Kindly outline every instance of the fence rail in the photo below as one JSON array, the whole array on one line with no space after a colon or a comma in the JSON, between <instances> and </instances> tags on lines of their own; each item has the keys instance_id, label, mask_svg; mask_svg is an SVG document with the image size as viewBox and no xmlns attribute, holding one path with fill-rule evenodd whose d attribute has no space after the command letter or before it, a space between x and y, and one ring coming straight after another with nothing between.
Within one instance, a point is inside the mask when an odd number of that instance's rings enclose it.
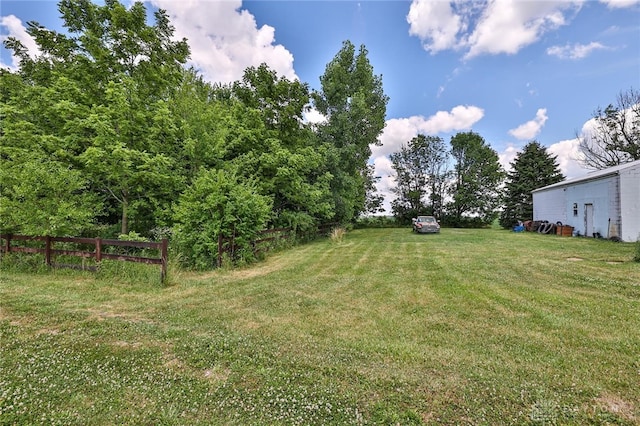
<instances>
[{"instance_id":1,"label":"fence rail","mask_svg":"<svg viewBox=\"0 0 640 426\"><path fill-rule=\"evenodd\" d=\"M275 244L281 241L293 240L297 238L304 240L309 240L314 238L327 236L334 227L338 225L337 223L326 223L304 233L295 233L292 227L275 228L263 230L258 232L258 238L252 241L251 244L254 254L268 251L272 248L271 244ZM237 248L235 241L235 236L228 237L218 236L217 261L217 266L221 268L223 261L223 256L226 254L233 258L236 252Z\"/></svg>"},{"instance_id":2,"label":"fence rail","mask_svg":"<svg viewBox=\"0 0 640 426\"><path fill-rule=\"evenodd\" d=\"M292 228L286 227L288 228L278 228L262 230L258 232L258 238L251 243L254 254L258 254L258 253L267 251L270 249L264 245L270 243L274 243L280 240L287 240L293 238ZM228 239L219 234L218 239L217 262L218 267L222 266L224 253L232 257L235 255L237 248L235 241L235 235Z\"/></svg>"},{"instance_id":3,"label":"fence rail","mask_svg":"<svg viewBox=\"0 0 640 426\"><path fill-rule=\"evenodd\" d=\"M99 264L103 259L161 265L161 282L165 281L167 273L168 253L168 243L167 239L157 242L151 242L129 241L95 238L57 237L16 235L5 234L0 236L0 251L5 253L18 252L40 254L44 254L46 265L50 267L65 267L69 268L95 270L95 266L90 266L70 264L60 264L53 261L56 255L64 255L89 259L93 258ZM105 246L114 246L158 250L159 257L136 256L125 254L108 253L103 250ZM59 249L54 248L54 242L91 245L95 247L94 251ZM37 241L44 242L44 247L30 247L11 244L15 241Z\"/></svg>"}]
</instances>

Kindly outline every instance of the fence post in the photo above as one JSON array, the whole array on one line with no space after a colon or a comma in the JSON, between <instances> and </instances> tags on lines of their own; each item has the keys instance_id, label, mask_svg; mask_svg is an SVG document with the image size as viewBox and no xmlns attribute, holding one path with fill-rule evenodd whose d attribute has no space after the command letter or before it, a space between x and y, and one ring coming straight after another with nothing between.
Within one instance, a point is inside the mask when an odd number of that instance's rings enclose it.
<instances>
[{"instance_id":1,"label":"fence post","mask_svg":"<svg viewBox=\"0 0 640 426\"><path fill-rule=\"evenodd\" d=\"M6 236L6 240L5 253L10 253L11 249L11 243L10 245L11 238L11 234L7 234Z\"/></svg>"},{"instance_id":2,"label":"fence post","mask_svg":"<svg viewBox=\"0 0 640 426\"><path fill-rule=\"evenodd\" d=\"M162 260L161 269L161 283L164 283L166 278L167 273L168 253L168 241L165 237L161 242L161 262Z\"/></svg>"},{"instance_id":3,"label":"fence post","mask_svg":"<svg viewBox=\"0 0 640 426\"><path fill-rule=\"evenodd\" d=\"M97 237L95 239L95 257L96 263L100 263L102 259L102 243L101 238Z\"/></svg>"},{"instance_id":4,"label":"fence post","mask_svg":"<svg viewBox=\"0 0 640 426\"><path fill-rule=\"evenodd\" d=\"M49 267L51 267L51 237L49 236L45 236L45 264Z\"/></svg>"}]
</instances>

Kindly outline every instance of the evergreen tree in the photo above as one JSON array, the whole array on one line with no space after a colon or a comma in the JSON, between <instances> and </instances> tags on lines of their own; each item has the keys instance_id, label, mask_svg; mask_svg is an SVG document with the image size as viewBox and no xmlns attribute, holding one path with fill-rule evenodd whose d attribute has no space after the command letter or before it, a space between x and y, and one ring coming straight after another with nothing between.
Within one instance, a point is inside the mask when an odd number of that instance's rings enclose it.
<instances>
[{"instance_id":1,"label":"evergreen tree","mask_svg":"<svg viewBox=\"0 0 640 426\"><path fill-rule=\"evenodd\" d=\"M500 216L500 225L508 229L514 226L518 221L533 220L533 205L531 191L549 185L562 181L564 177L560 171L555 156L550 155L544 147L536 141L532 141L525 146L522 152L518 153L512 165L512 169L507 175L504 208Z\"/></svg>"}]
</instances>

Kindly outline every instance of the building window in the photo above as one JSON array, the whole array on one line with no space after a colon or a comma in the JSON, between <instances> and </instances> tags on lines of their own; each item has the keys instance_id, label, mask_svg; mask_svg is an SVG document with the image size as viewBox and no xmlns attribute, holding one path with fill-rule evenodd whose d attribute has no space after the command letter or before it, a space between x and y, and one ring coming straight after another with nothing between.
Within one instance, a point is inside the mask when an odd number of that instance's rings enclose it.
<instances>
[{"instance_id":1,"label":"building window","mask_svg":"<svg viewBox=\"0 0 640 426\"><path fill-rule=\"evenodd\" d=\"M577 203L573 203L573 216L576 217L578 216L578 205Z\"/></svg>"}]
</instances>

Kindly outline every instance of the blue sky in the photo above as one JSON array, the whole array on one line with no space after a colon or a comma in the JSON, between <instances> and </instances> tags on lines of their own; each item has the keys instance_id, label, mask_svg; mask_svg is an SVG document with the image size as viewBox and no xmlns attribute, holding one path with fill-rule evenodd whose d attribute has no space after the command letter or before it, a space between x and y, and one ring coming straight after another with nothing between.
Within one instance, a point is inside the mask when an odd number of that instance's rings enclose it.
<instances>
[{"instance_id":1,"label":"blue sky","mask_svg":"<svg viewBox=\"0 0 640 426\"><path fill-rule=\"evenodd\" d=\"M535 138L557 156L562 170L567 177L577 177L586 173L574 159L578 156L576 135L588 127L592 112L613 102L621 91L640 88L640 0L562 1L517 1L499 0L477 1L327 1L151 0L146 2L148 9L159 7L167 10L178 36L189 39L192 62L209 81L228 82L241 78L244 68L265 62L281 75L306 82L313 88L319 88L319 76L347 39L357 46L364 44L375 73L382 76L385 93L390 97L387 112L387 125L380 139L383 145L374 148L371 160L381 178L379 189L386 195L393 185L393 173L387 156L419 133L440 136L447 142L456 132L472 130L480 134L497 151L505 168L525 144ZM34 20L51 29L62 30L56 1L0 0L0 36L11 35L23 39L25 22ZM1 66L14 67L10 54L2 49Z\"/></svg>"}]
</instances>

